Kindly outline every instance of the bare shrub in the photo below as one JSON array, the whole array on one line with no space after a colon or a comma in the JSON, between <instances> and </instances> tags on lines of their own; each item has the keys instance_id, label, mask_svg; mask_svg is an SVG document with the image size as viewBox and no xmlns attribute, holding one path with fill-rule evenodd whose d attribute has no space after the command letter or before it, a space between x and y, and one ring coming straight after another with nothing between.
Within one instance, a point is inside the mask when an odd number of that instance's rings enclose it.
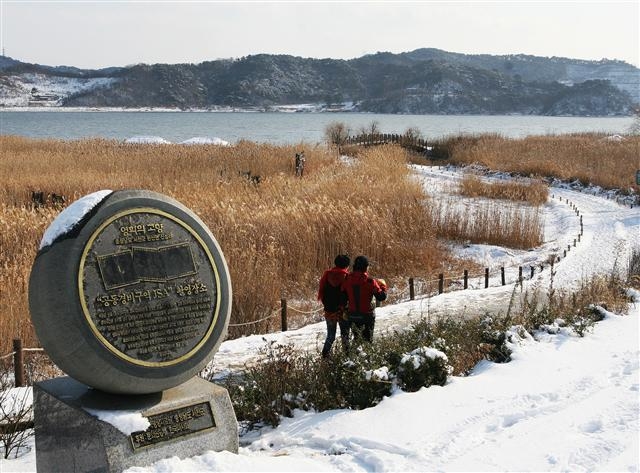
<instances>
[{"instance_id":1,"label":"bare shrub","mask_svg":"<svg viewBox=\"0 0 640 473\"><path fill-rule=\"evenodd\" d=\"M632 286L636 288L640 288L640 248L633 248L629 257L627 276L628 281Z\"/></svg>"},{"instance_id":2,"label":"bare shrub","mask_svg":"<svg viewBox=\"0 0 640 473\"><path fill-rule=\"evenodd\" d=\"M363 126L359 128L358 133L360 135L379 135L381 132L380 125L379 127L379 122L374 120L370 122L367 126Z\"/></svg>"},{"instance_id":3,"label":"bare shrub","mask_svg":"<svg viewBox=\"0 0 640 473\"><path fill-rule=\"evenodd\" d=\"M340 146L344 145L351 132L349 127L343 122L331 122L325 127L324 134L326 140L328 144L333 145Z\"/></svg>"},{"instance_id":4,"label":"bare shrub","mask_svg":"<svg viewBox=\"0 0 640 473\"><path fill-rule=\"evenodd\" d=\"M634 135L640 136L640 107L636 107L634 111L634 119L632 123L629 127L629 134Z\"/></svg>"},{"instance_id":5,"label":"bare shrub","mask_svg":"<svg viewBox=\"0 0 640 473\"><path fill-rule=\"evenodd\" d=\"M628 309L629 300L624 291L624 283L614 270L609 275L595 275L582 281L579 288L572 290L558 290L551 285L546 294L536 291L525 295L519 311L514 317L514 321L530 332L555 326L569 327L578 335L582 337L599 321L603 318L602 309L617 313L623 313Z\"/></svg>"},{"instance_id":6,"label":"bare shrub","mask_svg":"<svg viewBox=\"0 0 640 473\"><path fill-rule=\"evenodd\" d=\"M409 142L414 142L420 139L422 139L422 132L416 127L410 127L405 130L405 131L402 136L404 141Z\"/></svg>"},{"instance_id":7,"label":"bare shrub","mask_svg":"<svg viewBox=\"0 0 640 473\"><path fill-rule=\"evenodd\" d=\"M3 450L3 456L6 460L12 456L17 456L21 449L26 449L28 440L33 434L33 412L30 388L14 388L0 391L0 440Z\"/></svg>"}]
</instances>

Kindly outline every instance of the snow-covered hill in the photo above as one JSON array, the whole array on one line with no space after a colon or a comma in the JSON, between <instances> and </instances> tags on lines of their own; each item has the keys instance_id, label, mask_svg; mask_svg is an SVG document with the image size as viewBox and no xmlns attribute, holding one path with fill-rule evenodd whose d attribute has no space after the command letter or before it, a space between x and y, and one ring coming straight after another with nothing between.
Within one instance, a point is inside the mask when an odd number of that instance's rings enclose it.
<instances>
[{"instance_id":1,"label":"snow-covered hill","mask_svg":"<svg viewBox=\"0 0 640 473\"><path fill-rule=\"evenodd\" d=\"M118 80L110 77L94 78L66 77L39 73L26 73L7 75L0 77L0 104L9 107L46 106L52 107L60 105L61 100L81 92L95 89L108 87Z\"/></svg>"},{"instance_id":2,"label":"snow-covered hill","mask_svg":"<svg viewBox=\"0 0 640 473\"><path fill-rule=\"evenodd\" d=\"M639 99L640 69L624 62L608 60L596 61L514 55L466 55L431 49L422 49L402 54L378 53L348 60L303 58L285 55L259 54L236 59L223 59L194 64L139 64L118 68L87 70L64 66L55 67L24 63L0 55L0 106L49 105L84 108L168 108L176 110L216 110L227 107L245 110L297 110L322 109L328 111L345 110L345 103L351 102L355 111L396 114L434 114L590 116L630 116Z\"/></svg>"}]
</instances>

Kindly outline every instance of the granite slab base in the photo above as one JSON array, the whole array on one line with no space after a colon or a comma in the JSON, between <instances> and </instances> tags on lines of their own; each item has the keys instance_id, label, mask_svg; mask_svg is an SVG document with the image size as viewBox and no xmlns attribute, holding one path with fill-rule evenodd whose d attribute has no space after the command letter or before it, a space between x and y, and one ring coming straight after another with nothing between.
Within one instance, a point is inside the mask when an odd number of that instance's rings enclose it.
<instances>
[{"instance_id":1,"label":"granite slab base","mask_svg":"<svg viewBox=\"0 0 640 473\"><path fill-rule=\"evenodd\" d=\"M69 377L60 377L36 384L34 388L34 415L37 471L41 472L82 473L117 473L134 466L148 466L164 458L175 456L184 458L202 454L208 451L238 451L238 432L236 418L227 390L199 378L193 378L185 383L160 393L141 395L120 395L104 393L86 386ZM149 419L150 428L127 435L110 423L98 419L97 415L122 413L123 411L138 412Z\"/></svg>"}]
</instances>

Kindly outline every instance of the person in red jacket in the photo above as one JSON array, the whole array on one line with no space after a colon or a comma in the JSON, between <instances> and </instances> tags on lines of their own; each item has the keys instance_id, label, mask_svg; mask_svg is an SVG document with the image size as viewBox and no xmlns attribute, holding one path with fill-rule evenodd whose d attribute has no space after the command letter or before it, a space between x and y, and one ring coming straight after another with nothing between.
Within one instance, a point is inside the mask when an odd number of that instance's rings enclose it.
<instances>
[{"instance_id":1,"label":"person in red jacket","mask_svg":"<svg viewBox=\"0 0 640 473\"><path fill-rule=\"evenodd\" d=\"M386 299L387 295L387 288L384 280L371 278L367 272L369 264L368 260L366 256L359 256L354 259L353 270L346 278L342 286L348 297L348 310L349 322L351 323L354 335L354 341L362 339L371 343L375 322L375 304L372 300L382 301Z\"/></svg>"},{"instance_id":2,"label":"person in red jacket","mask_svg":"<svg viewBox=\"0 0 640 473\"><path fill-rule=\"evenodd\" d=\"M327 328L327 334L322 351L322 358L328 357L332 346L336 337L337 327L339 324L340 330L340 335L344 352L348 351L349 341L349 330L350 324L345 314L347 298L341 286L347 277L350 258L346 255L337 255L334 261L335 266L325 271L322 276L319 283L318 298L323 304L325 317Z\"/></svg>"}]
</instances>

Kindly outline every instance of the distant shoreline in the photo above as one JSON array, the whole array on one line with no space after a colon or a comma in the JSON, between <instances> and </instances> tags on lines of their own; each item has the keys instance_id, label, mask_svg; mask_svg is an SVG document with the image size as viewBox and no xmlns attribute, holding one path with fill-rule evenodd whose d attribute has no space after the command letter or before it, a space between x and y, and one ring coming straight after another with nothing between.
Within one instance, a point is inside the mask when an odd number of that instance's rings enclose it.
<instances>
[{"instance_id":1,"label":"distant shoreline","mask_svg":"<svg viewBox=\"0 0 640 473\"><path fill-rule=\"evenodd\" d=\"M137 108L117 107L76 107L46 106L42 107L34 106L0 106L0 112L66 112L71 113L75 112L114 113L118 112L127 113L219 113L256 113L293 114L298 113L324 115L340 114L367 115L414 116L446 116L475 117L479 116L532 117L557 118L592 118L596 119L611 118L626 118L633 117L633 114L629 115L541 115L517 113L503 114L412 114L393 113L383 114L375 112L356 111L347 109L343 110L324 110L320 108L293 106L281 106L277 108L266 110L262 108L237 108L233 107L210 109L185 109L161 107L141 107Z\"/></svg>"},{"instance_id":2,"label":"distant shoreline","mask_svg":"<svg viewBox=\"0 0 640 473\"><path fill-rule=\"evenodd\" d=\"M354 110L353 104L349 103L336 107L329 107L325 104L317 104L304 104L276 105L268 107L248 107L214 106L210 108L191 108L185 109L169 107L70 107L58 105L14 105L0 104L0 111L11 111L28 112L32 111L43 112L65 111L73 112L165 112L224 113L340 113L373 113L371 112L361 112Z\"/></svg>"}]
</instances>

